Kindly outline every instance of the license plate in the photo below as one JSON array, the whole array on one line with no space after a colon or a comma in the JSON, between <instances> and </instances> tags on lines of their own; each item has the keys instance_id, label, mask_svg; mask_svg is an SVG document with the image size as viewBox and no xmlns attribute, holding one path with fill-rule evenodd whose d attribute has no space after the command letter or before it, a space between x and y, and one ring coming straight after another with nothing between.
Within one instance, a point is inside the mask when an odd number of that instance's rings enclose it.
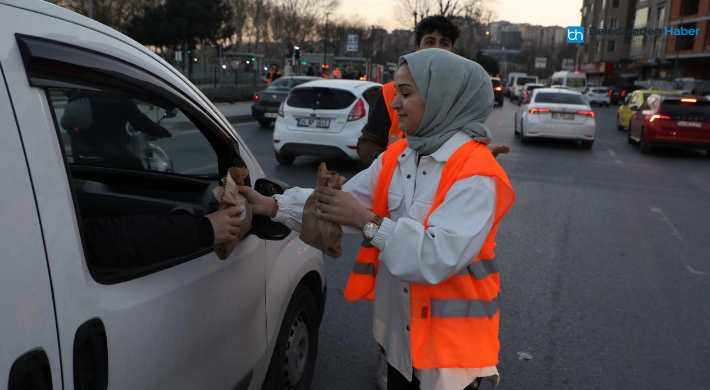
<instances>
[{"instance_id":1,"label":"license plate","mask_svg":"<svg viewBox=\"0 0 710 390\"><path fill-rule=\"evenodd\" d=\"M552 119L556 119L573 120L575 119L575 114L567 113L553 113L552 115Z\"/></svg>"},{"instance_id":2,"label":"license plate","mask_svg":"<svg viewBox=\"0 0 710 390\"><path fill-rule=\"evenodd\" d=\"M277 113L273 113L267 112L268 113L264 113L264 117L269 118L275 118L279 115Z\"/></svg>"},{"instance_id":3,"label":"license plate","mask_svg":"<svg viewBox=\"0 0 710 390\"><path fill-rule=\"evenodd\" d=\"M677 124L677 126L682 127L690 127L701 128L702 126L702 122L688 121L678 121Z\"/></svg>"},{"instance_id":4,"label":"license plate","mask_svg":"<svg viewBox=\"0 0 710 390\"><path fill-rule=\"evenodd\" d=\"M305 118L296 118L297 126L302 127L311 127L324 128L328 128L330 124L330 120L328 119Z\"/></svg>"}]
</instances>

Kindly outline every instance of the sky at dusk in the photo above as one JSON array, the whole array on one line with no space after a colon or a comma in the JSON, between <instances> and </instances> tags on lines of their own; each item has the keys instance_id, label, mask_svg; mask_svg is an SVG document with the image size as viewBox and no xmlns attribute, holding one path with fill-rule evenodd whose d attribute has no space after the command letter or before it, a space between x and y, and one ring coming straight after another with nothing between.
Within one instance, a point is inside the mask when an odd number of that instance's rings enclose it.
<instances>
[{"instance_id":1,"label":"sky at dusk","mask_svg":"<svg viewBox=\"0 0 710 390\"><path fill-rule=\"evenodd\" d=\"M575 26L580 24L580 9L582 5L582 0L491 0L489 3L498 16L494 20L506 20L512 23L527 23L548 26ZM395 5L395 0L341 0L341 4L335 12L335 17L352 19L356 15L367 25L379 25L390 31L401 28L405 28L394 19Z\"/></svg>"}]
</instances>

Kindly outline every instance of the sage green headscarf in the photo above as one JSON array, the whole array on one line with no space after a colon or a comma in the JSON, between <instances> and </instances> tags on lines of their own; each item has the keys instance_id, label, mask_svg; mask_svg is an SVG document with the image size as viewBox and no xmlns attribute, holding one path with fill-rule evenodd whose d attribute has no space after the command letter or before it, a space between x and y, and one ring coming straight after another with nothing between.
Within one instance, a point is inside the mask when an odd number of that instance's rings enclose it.
<instances>
[{"instance_id":1,"label":"sage green headscarf","mask_svg":"<svg viewBox=\"0 0 710 390\"><path fill-rule=\"evenodd\" d=\"M415 132L406 136L409 147L420 154L427 155L436 151L460 129L477 141L487 144L491 142L491 133L484 123L492 110L494 99L491 81L487 73L479 64L442 49L431 48L400 56L398 70L404 63L408 65L425 107L421 123Z\"/></svg>"}]
</instances>

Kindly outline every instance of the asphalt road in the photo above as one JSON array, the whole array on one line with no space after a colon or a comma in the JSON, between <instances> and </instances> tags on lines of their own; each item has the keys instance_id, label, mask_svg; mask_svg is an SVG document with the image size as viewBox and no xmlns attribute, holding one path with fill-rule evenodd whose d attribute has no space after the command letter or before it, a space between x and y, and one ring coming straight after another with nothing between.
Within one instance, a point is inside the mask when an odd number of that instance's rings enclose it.
<instances>
[{"instance_id":1,"label":"asphalt road","mask_svg":"<svg viewBox=\"0 0 710 390\"><path fill-rule=\"evenodd\" d=\"M615 130L616 107L596 108L597 140L590 151L573 142L542 140L523 146L513 134L514 106L507 100L502 108L496 107L487 122L494 135L494 143L510 145L511 153L498 157L516 192L516 202L499 227L496 253L501 269L501 347L499 369L502 379L499 389L707 389L710 385L709 353L710 305L710 206L710 161L703 151L665 149L649 156L640 154L636 146L627 144L626 133ZM376 389L375 344L371 335L371 304L367 302L347 303L341 294L360 241L355 237L345 237L341 259L327 259L329 295L322 327L313 390ZM234 125L259 160L266 175L298 186L313 187L320 158L297 158L293 166L279 166L274 159L270 129L259 128L254 122ZM328 161L328 166L349 178L359 170L356 162ZM520 359L521 351L533 358Z\"/></svg>"}]
</instances>

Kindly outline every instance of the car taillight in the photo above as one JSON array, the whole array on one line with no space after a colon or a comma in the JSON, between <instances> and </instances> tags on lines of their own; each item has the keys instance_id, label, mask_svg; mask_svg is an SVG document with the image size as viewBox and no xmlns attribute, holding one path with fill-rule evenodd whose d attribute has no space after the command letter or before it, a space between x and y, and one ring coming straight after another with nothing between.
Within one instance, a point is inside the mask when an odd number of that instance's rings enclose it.
<instances>
[{"instance_id":1,"label":"car taillight","mask_svg":"<svg viewBox=\"0 0 710 390\"><path fill-rule=\"evenodd\" d=\"M284 107L285 101L286 100L282 101L278 110L278 115L282 117L284 117L284 113L283 109Z\"/></svg>"},{"instance_id":2,"label":"car taillight","mask_svg":"<svg viewBox=\"0 0 710 390\"><path fill-rule=\"evenodd\" d=\"M501 91L502 89L502 87L498 86L499 87L494 87L494 91Z\"/></svg>"},{"instance_id":3,"label":"car taillight","mask_svg":"<svg viewBox=\"0 0 710 390\"><path fill-rule=\"evenodd\" d=\"M357 120L363 118L366 114L364 103L361 98L357 102L349 114L348 117L347 121L352 121Z\"/></svg>"},{"instance_id":4,"label":"car taillight","mask_svg":"<svg viewBox=\"0 0 710 390\"><path fill-rule=\"evenodd\" d=\"M649 120L649 124L650 123L656 120L666 119L670 119L670 116L660 115L652 115Z\"/></svg>"},{"instance_id":5,"label":"car taillight","mask_svg":"<svg viewBox=\"0 0 710 390\"><path fill-rule=\"evenodd\" d=\"M593 111L583 110L579 110L577 113L578 115L583 116L588 116L592 118L596 117L595 116Z\"/></svg>"},{"instance_id":6,"label":"car taillight","mask_svg":"<svg viewBox=\"0 0 710 390\"><path fill-rule=\"evenodd\" d=\"M257 96L259 95L255 93L253 96L253 101L255 101L255 102L260 100L259 96Z\"/></svg>"},{"instance_id":7,"label":"car taillight","mask_svg":"<svg viewBox=\"0 0 710 390\"><path fill-rule=\"evenodd\" d=\"M612 95L612 90L610 90L612 89L608 90L608 96L611 97Z\"/></svg>"},{"instance_id":8,"label":"car taillight","mask_svg":"<svg viewBox=\"0 0 710 390\"><path fill-rule=\"evenodd\" d=\"M681 101L681 103L697 103L697 99L691 98L682 98Z\"/></svg>"},{"instance_id":9,"label":"car taillight","mask_svg":"<svg viewBox=\"0 0 710 390\"><path fill-rule=\"evenodd\" d=\"M531 114L548 113L550 112L550 109L546 108L533 108L529 110L530 115Z\"/></svg>"},{"instance_id":10,"label":"car taillight","mask_svg":"<svg viewBox=\"0 0 710 390\"><path fill-rule=\"evenodd\" d=\"M621 93L621 97L624 97L625 96L627 92L626 90L622 90Z\"/></svg>"}]
</instances>

